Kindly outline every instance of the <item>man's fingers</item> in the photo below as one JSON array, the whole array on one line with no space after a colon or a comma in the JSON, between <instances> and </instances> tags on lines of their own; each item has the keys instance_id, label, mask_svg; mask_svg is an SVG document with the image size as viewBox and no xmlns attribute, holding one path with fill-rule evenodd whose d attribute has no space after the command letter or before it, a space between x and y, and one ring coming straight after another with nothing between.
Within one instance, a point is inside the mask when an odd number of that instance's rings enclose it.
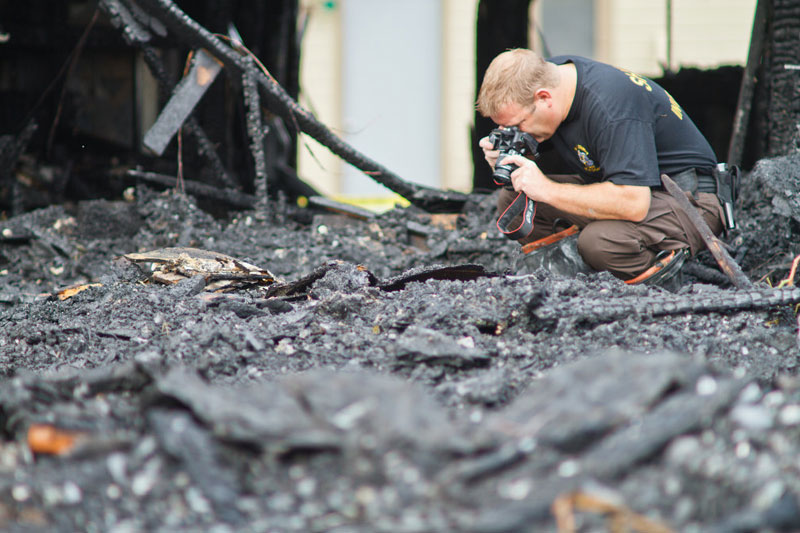
<instances>
[{"instance_id":1,"label":"man's fingers","mask_svg":"<svg viewBox=\"0 0 800 533\"><path fill-rule=\"evenodd\" d=\"M510 155L503 158L499 163L501 165L515 164L519 167L527 166L525 165L531 161L519 155Z\"/></svg>"}]
</instances>

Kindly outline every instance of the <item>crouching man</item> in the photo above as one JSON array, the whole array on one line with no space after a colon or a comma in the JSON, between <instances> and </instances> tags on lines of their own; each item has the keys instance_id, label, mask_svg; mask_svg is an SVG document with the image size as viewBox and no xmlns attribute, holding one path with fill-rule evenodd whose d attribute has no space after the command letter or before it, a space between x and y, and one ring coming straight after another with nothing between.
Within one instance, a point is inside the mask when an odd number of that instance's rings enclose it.
<instances>
[{"instance_id":1,"label":"crouching man","mask_svg":"<svg viewBox=\"0 0 800 533\"><path fill-rule=\"evenodd\" d=\"M562 233L555 221L565 221L578 229L577 248L585 263L595 270L606 270L629 283L660 282L667 272L674 273L688 255L693 255L705 247L701 236L672 196L662 188L660 174L668 174L682 187L716 235L723 231L723 213L712 173L718 162L710 145L672 96L650 79L599 62L576 56L561 56L545 60L531 50L517 49L500 53L487 68L479 93L477 108L482 115L490 118L501 128L517 127L540 143L547 141L575 174L545 175L533 159L520 155L509 155L498 161L499 153L488 136L479 142L490 166L510 164L518 167L510 174L512 187L501 191L498 208L502 214L520 192L536 203L532 232L525 236L515 235L525 251L555 241Z\"/></svg>"}]
</instances>

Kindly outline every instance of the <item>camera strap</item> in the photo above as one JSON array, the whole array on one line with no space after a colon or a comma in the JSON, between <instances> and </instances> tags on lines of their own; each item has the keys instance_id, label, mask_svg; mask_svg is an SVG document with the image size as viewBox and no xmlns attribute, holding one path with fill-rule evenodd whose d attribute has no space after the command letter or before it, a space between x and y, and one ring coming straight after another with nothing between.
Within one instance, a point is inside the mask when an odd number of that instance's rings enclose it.
<instances>
[{"instance_id":1,"label":"camera strap","mask_svg":"<svg viewBox=\"0 0 800 533\"><path fill-rule=\"evenodd\" d=\"M526 237L532 232L534 224L533 224L536 208L536 203L527 197L524 193L520 192L517 196L499 217L497 221L497 227L500 232L510 239L517 240ZM518 227L509 230L508 226L515 217L522 213L522 220Z\"/></svg>"}]
</instances>

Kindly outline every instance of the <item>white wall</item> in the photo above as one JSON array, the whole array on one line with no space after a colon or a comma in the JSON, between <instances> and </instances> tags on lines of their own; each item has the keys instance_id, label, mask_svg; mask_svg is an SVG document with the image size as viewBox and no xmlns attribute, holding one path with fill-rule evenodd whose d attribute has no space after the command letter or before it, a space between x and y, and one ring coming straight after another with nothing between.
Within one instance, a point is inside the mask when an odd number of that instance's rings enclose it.
<instances>
[{"instance_id":1,"label":"white wall","mask_svg":"<svg viewBox=\"0 0 800 533\"><path fill-rule=\"evenodd\" d=\"M349 0L341 2L342 44L342 94L344 137L349 144L406 180L428 186L439 187L441 183L440 113L441 101L440 83L441 75L441 33L442 21L440 0ZM392 193L349 164L344 170L341 191L345 196L362 197L380 196Z\"/></svg>"},{"instance_id":2,"label":"white wall","mask_svg":"<svg viewBox=\"0 0 800 533\"><path fill-rule=\"evenodd\" d=\"M672 0L672 67L675 71L681 66L711 68L722 65L742 64L746 61L756 0ZM657 76L662 74L662 66L667 66L667 0L600 0L597 6L597 59L605 61L646 75Z\"/></svg>"},{"instance_id":3,"label":"white wall","mask_svg":"<svg viewBox=\"0 0 800 533\"><path fill-rule=\"evenodd\" d=\"M472 174L471 129L474 115L475 101L475 39L476 17L478 0L443 0L444 23L442 39L443 57L441 105L442 115L442 181L439 187L467 192L472 189Z\"/></svg>"},{"instance_id":4,"label":"white wall","mask_svg":"<svg viewBox=\"0 0 800 533\"><path fill-rule=\"evenodd\" d=\"M300 81L301 91L299 102L303 107L311 111L318 119L335 132L341 133L342 112L341 103L341 74L340 11L332 1L333 7L321 0L301 0L301 7L307 22L302 44ZM328 196L338 193L341 187L342 163L339 157L332 154L329 150L306 135L301 135L298 144L298 172L301 177L320 192Z\"/></svg>"}]
</instances>

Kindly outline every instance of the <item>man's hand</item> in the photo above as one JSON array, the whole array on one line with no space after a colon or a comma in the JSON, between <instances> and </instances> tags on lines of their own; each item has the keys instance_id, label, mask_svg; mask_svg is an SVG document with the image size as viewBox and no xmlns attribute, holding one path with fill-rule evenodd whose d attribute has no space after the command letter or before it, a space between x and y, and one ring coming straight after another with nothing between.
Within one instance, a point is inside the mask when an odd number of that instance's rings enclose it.
<instances>
[{"instance_id":1,"label":"man's hand","mask_svg":"<svg viewBox=\"0 0 800 533\"><path fill-rule=\"evenodd\" d=\"M618 185L608 181L583 185L556 182L546 177L535 162L519 155L504 157L500 164L514 164L519 167L511 173L512 185L515 191L524 193L527 197L535 201L540 201L566 212L599 220L625 220L636 222L643 220L649 211L651 195L650 187L630 185Z\"/></svg>"},{"instance_id":2,"label":"man's hand","mask_svg":"<svg viewBox=\"0 0 800 533\"><path fill-rule=\"evenodd\" d=\"M544 201L549 203L545 198L548 185L556 184L546 177L535 162L525 157L518 155L512 155L504 158L499 162L501 165L510 164L517 165L518 168L514 170L511 174L512 185L515 191L522 192L529 198L535 201Z\"/></svg>"},{"instance_id":3,"label":"man's hand","mask_svg":"<svg viewBox=\"0 0 800 533\"><path fill-rule=\"evenodd\" d=\"M489 140L488 135L479 141L479 147L483 149L485 158L489 165L494 170L499 154L499 150L495 150L492 143Z\"/></svg>"}]
</instances>

